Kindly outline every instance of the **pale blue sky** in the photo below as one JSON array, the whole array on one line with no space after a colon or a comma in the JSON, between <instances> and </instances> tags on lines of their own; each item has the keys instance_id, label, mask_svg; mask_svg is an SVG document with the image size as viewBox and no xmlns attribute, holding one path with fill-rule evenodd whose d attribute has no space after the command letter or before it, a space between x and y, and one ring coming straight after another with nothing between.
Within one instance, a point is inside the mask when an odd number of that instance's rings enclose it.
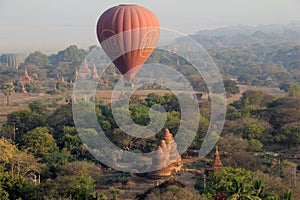
<instances>
[{"instance_id":1,"label":"pale blue sky","mask_svg":"<svg viewBox=\"0 0 300 200\"><path fill-rule=\"evenodd\" d=\"M257 24L267 24L288 23L296 20L300 20L300 0L183 0L147 0L117 1L87 0L0 0L0 54L6 52L23 52L28 53L36 50L40 50L48 54L58 51L71 44L75 44L82 48L86 48L89 46L97 43L95 32L95 25L101 13L110 7L116 5L123 3L134 3L148 8L154 12L158 17L163 28L170 28L188 34L201 30L221 26L240 24L256 25Z\"/></svg>"}]
</instances>

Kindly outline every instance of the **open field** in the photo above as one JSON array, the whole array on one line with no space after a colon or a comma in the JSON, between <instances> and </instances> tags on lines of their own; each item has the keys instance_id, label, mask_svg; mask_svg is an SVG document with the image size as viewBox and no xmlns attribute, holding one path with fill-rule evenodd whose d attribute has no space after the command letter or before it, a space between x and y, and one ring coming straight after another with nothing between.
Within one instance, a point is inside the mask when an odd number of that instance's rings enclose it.
<instances>
[{"instance_id":1,"label":"open field","mask_svg":"<svg viewBox=\"0 0 300 200\"><path fill-rule=\"evenodd\" d=\"M68 91L64 94L58 94L54 95L42 93L27 93L25 94L21 93L17 93L13 94L10 98L10 104L8 107L6 104L6 98L3 93L0 93L0 126L6 121L6 116L10 113L17 110L27 107L29 103L33 101L40 100L48 104L52 104L51 108L54 108L65 103L66 93L71 94L72 91ZM238 86L240 89L240 93L233 96L227 99L227 103L231 103L237 100L241 97L242 93L249 89L258 90L266 93L271 95L284 96L287 94L278 88L262 87L248 85L240 84ZM167 93L173 93L168 90L138 90L133 94L140 96L143 100L149 93L155 93L159 95L163 95ZM96 98L99 99L104 100L105 103L110 103L111 98L113 90L98 90L96 94ZM178 92L184 92L183 90Z\"/></svg>"},{"instance_id":2,"label":"open field","mask_svg":"<svg viewBox=\"0 0 300 200\"><path fill-rule=\"evenodd\" d=\"M64 95L53 95L42 93L25 93L27 94L21 93L16 93L10 96L10 104L6 106L6 98L3 93L0 93L0 125L4 124L6 120L6 116L10 113L27 107L29 103L35 101L40 100L48 104L57 104L57 106L63 104L64 102ZM53 109L56 106L52 105L54 106Z\"/></svg>"}]
</instances>

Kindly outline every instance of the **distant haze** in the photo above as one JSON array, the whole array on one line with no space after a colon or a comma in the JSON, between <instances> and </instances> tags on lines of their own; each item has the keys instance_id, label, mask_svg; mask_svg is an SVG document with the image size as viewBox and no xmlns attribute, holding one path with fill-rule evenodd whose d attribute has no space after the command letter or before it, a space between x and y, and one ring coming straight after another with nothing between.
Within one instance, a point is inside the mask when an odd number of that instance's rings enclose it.
<instances>
[{"instance_id":1,"label":"distant haze","mask_svg":"<svg viewBox=\"0 0 300 200\"><path fill-rule=\"evenodd\" d=\"M95 26L99 16L108 8L123 3L134 3L148 8L154 12L158 17L161 23L161 27L173 29L184 33L189 34L202 30L231 25L242 24L252 25L263 24L284 24L300 20L300 0L188 0L182 1L166 0L162 1L156 0L111 1L95 0L81 1L83 0L62 0L58 1L42 0L0 0L0 54L8 52L23 53L28 53L39 50L47 54L50 54L66 48L69 44L75 44L81 48L86 48L91 45L98 44L95 32Z\"/></svg>"}]
</instances>

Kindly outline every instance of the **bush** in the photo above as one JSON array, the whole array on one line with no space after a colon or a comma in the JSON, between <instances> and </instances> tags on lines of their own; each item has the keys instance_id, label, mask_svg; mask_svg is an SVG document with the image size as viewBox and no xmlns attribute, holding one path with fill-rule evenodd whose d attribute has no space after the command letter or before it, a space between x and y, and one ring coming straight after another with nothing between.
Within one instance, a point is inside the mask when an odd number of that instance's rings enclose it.
<instances>
[{"instance_id":1,"label":"bush","mask_svg":"<svg viewBox=\"0 0 300 200\"><path fill-rule=\"evenodd\" d=\"M263 149L263 145L260 141L255 139L252 139L248 141L248 148L250 151L257 152L261 152Z\"/></svg>"}]
</instances>

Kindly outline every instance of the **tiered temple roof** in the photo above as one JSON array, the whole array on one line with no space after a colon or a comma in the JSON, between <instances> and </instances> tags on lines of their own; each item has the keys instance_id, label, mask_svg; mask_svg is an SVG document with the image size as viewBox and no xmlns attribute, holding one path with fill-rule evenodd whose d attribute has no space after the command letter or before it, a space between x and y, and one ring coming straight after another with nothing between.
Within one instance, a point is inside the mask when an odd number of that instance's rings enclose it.
<instances>
[{"instance_id":1,"label":"tiered temple roof","mask_svg":"<svg viewBox=\"0 0 300 200\"><path fill-rule=\"evenodd\" d=\"M205 175L208 176L209 176L211 172L214 172L224 167L223 166L223 165L221 161L220 155L218 149L217 145L216 147L216 151L215 152L213 164L211 168L205 170Z\"/></svg>"},{"instance_id":2,"label":"tiered temple roof","mask_svg":"<svg viewBox=\"0 0 300 200\"><path fill-rule=\"evenodd\" d=\"M212 171L216 171L224 167L223 166L223 165L221 161L220 156L218 149L218 148L216 145L216 150L213 164L212 169Z\"/></svg>"},{"instance_id":3,"label":"tiered temple roof","mask_svg":"<svg viewBox=\"0 0 300 200\"><path fill-rule=\"evenodd\" d=\"M165 132L163 139L161 140L157 150L158 156L154 158L153 157L152 164L156 166L157 166L162 169L149 173L149 177L156 178L171 176L173 172L179 171L182 167L181 158L177 150L177 145L173 137L173 136L167 128Z\"/></svg>"}]
</instances>

